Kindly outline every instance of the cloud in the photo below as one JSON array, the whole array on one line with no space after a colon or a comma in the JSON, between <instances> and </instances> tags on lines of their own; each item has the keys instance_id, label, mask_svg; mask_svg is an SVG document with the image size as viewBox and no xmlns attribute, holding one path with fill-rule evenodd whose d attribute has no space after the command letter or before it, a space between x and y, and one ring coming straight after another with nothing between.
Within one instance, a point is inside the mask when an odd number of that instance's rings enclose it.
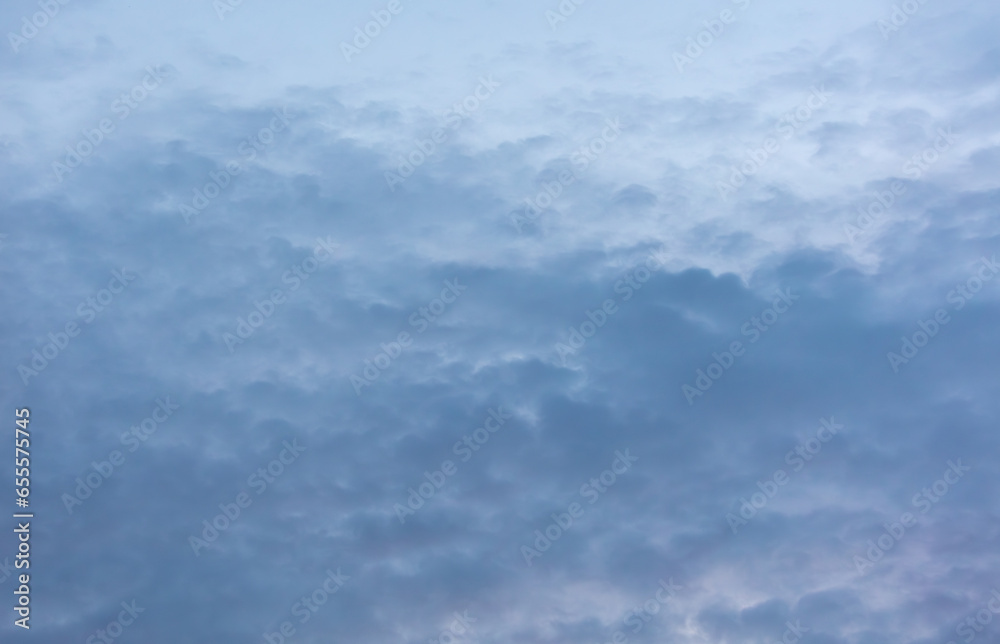
<instances>
[{"instance_id":1,"label":"cloud","mask_svg":"<svg viewBox=\"0 0 1000 644\"><path fill-rule=\"evenodd\" d=\"M607 642L620 630L632 641L945 641L990 599L996 487L994 336L1000 282L984 281L974 297L954 296L997 251L996 114L992 6L925 7L886 42L876 24L892 7L752 5L680 76L668 55L719 8L583 4L553 33L541 7L519 3L448 10L409 6L348 66L336 45L371 17L365 7L240 7L220 22L208 3L110 13L102 3L70 4L22 52L4 52L11 98L3 103L0 274L9 305L0 327L4 408L32 409L35 625L39 642L85 639L118 618L123 601L145 608L126 636L147 641L424 641ZM170 77L60 183L50 165L110 112L110 101L142 80L146 65L164 65ZM403 183L391 191L384 176L490 73L503 84ZM726 201L716 189L820 85L831 94ZM843 228L895 181L906 187L880 221L851 244ZM574 502L586 510L528 567L520 551ZM907 511L917 523L862 574L853 561ZM682 390L736 341L746 349L690 406ZM901 369L887 358L943 307L951 317ZM958 458L973 468L924 514L914 500ZM726 520L782 469L789 478L735 535ZM77 309L124 269L139 276L88 322ZM134 453L126 436L167 396L179 407ZM81 331L25 384L19 371L73 321ZM403 522L394 509L447 462L455 469ZM831 415L844 428L798 469L793 455ZM591 504L589 490L625 449L640 458ZM907 161L933 147L940 128L954 128L956 141L915 177ZM509 217L555 182L562 188L519 233ZM102 483L70 514L61 499L94 474ZM639 612L667 578L682 588L654 613ZM312 599L331 569L351 578L323 603ZM219 192L191 218L181 212L213 181ZM216 537L195 555L189 542L221 515ZM794 305L770 322L776 288L797 295ZM384 369L376 359L403 333L412 339ZM254 329L233 352L225 343L242 319ZM600 139L607 145L584 168L574 153ZM445 283L456 280L467 289L438 310ZM351 382L371 363L381 373L359 392ZM126 455L111 477L100 474L113 449ZM16 25L28 8L3 10L4 24ZM500 408L511 415L494 431L485 420ZM275 110L293 115L283 132L272 126ZM622 133L611 143L601 133L617 117ZM318 239L336 250L316 262ZM586 341L562 355L574 332ZM307 449L286 463L294 440ZM452 627L467 612L469 633Z\"/></svg>"}]
</instances>

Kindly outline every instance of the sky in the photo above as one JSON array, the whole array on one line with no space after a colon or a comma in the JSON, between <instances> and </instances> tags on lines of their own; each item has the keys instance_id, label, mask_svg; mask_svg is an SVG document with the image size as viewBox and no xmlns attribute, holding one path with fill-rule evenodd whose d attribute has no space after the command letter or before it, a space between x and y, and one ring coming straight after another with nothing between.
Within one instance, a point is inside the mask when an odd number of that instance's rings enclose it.
<instances>
[{"instance_id":1,"label":"sky","mask_svg":"<svg viewBox=\"0 0 1000 644\"><path fill-rule=\"evenodd\" d=\"M11 512L31 512L30 570L15 569L19 520L10 518L0 537L0 587L13 608L22 573L30 573L30 630L0 619L3 642L486 644L847 644L1000 643L1000 472L998 466L1000 252L1000 9L995 2L918 0L805 4L780 0L495 2L178 0L149 6L89 0L11 0L0 11L0 294L0 396L12 452L18 409L30 410L30 507L16 509L14 458L0 458Z\"/></svg>"}]
</instances>

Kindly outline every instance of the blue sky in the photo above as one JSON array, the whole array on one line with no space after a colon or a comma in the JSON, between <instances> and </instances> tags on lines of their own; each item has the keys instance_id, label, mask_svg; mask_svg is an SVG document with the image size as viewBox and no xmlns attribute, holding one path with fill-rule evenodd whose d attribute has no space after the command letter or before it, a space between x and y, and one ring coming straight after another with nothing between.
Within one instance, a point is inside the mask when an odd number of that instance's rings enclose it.
<instances>
[{"instance_id":1,"label":"blue sky","mask_svg":"<svg viewBox=\"0 0 1000 644\"><path fill-rule=\"evenodd\" d=\"M486 643L999 643L997 412L1000 161L1000 11L990 2L654 2L292 3L185 1L156 5L17 0L0 7L0 281L6 305L0 328L2 409L30 408L33 445L33 633L2 622L3 641ZM6 530L0 562L14 557L16 538ZM13 593L16 579L0 566L0 587Z\"/></svg>"}]
</instances>

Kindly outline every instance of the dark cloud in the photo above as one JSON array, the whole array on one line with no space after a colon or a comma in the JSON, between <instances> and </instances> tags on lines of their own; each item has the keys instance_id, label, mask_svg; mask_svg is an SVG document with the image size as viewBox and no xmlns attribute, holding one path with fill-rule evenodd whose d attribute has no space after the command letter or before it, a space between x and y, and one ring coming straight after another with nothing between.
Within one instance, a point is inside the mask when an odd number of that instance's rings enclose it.
<instances>
[{"instance_id":1,"label":"dark cloud","mask_svg":"<svg viewBox=\"0 0 1000 644\"><path fill-rule=\"evenodd\" d=\"M662 52L656 77L617 32L583 36L603 21L620 19L586 4L546 42L544 7L516 7L543 32L497 44L491 35L454 83L386 63L428 19L422 9L408 8L345 70L322 80L291 70L292 54L268 61L230 41L247 24L267 24L266 11L244 5L221 22L208 6L184 5L169 81L60 184L50 174L66 145L105 115L108 98L133 86L149 61L164 60L110 26L58 73L86 70L87 105L59 112L63 99L41 99L51 84L42 64L61 60L60 48L35 39L2 75L23 92L2 103L18 119L0 133L0 280L9 306L0 324L4 408L32 408L35 640L85 640L135 601L143 610L122 637L153 642L281 641L264 633L296 632L286 640L607 642L622 630L630 641L801 642L956 641L956 626L984 607L994 586L996 413L994 368L1000 280L970 282L996 253L995 86L987 72L996 58L984 26L996 23L995 10L968 2L968 17L927 6L890 41L881 41L872 8L860 24L746 13L685 75ZM384 174L441 124L445 110L491 72L504 83L487 103L393 192ZM715 186L772 132L781 117L823 83L835 96L727 201ZM879 224L851 244L843 227L896 180L907 189ZM519 233L509 217L567 171L577 176ZM932 145L941 126L961 134L953 146L919 176L906 176L906 160ZM583 168L573 154L620 116L622 135ZM51 38L68 38L69 21L107 13L100 3L71 12L52 25ZM950 319L909 356L903 340L926 328L940 308ZM644 52L646 24L670 21L670 11L645 7L634 40ZM178 406L152 433L141 429L161 400ZM681 588L653 613L641 612L670 579ZM969 467L943 494L934 485L959 461ZM113 270L137 275L105 304ZM697 25L714 11L685 7L678 24ZM264 136L277 110L293 115L287 128ZM315 33L287 41L297 56L314 46ZM320 603L332 572L347 576L342 588ZM96 64L119 52L110 80L98 78ZM828 441L817 442L824 420L841 428ZM801 45L766 44L794 30ZM451 57L471 50L460 30ZM416 57L433 64L443 54L435 47ZM208 203L186 221L180 206ZM627 58L613 75L608 50ZM507 13L481 8L508 29ZM104 475L116 449L125 462ZM354 23L338 27L330 52ZM216 180L230 161L240 172ZM288 14L270 16L277 34ZM59 340L69 322L80 334ZM470 634L455 621L471 616Z\"/></svg>"}]
</instances>

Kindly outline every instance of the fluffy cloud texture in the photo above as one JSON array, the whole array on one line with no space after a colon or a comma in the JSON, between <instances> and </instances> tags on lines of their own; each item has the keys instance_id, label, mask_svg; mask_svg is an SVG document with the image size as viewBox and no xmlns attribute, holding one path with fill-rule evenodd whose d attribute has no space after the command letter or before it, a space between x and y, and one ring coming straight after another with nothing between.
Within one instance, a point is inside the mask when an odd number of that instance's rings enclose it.
<instances>
[{"instance_id":1,"label":"fluffy cloud texture","mask_svg":"<svg viewBox=\"0 0 1000 644\"><path fill-rule=\"evenodd\" d=\"M0 11L8 42L0 52L0 278L7 306L1 324L3 410L30 407L33 451L32 633L3 621L3 641L266 642L768 643L999 642L997 400L1000 204L1000 13L993 2L700 3L476 2L463 4L182 1L155 6L55 1L7 3ZM16 538L7 530L0 559L13 559Z\"/></svg>"}]
</instances>

